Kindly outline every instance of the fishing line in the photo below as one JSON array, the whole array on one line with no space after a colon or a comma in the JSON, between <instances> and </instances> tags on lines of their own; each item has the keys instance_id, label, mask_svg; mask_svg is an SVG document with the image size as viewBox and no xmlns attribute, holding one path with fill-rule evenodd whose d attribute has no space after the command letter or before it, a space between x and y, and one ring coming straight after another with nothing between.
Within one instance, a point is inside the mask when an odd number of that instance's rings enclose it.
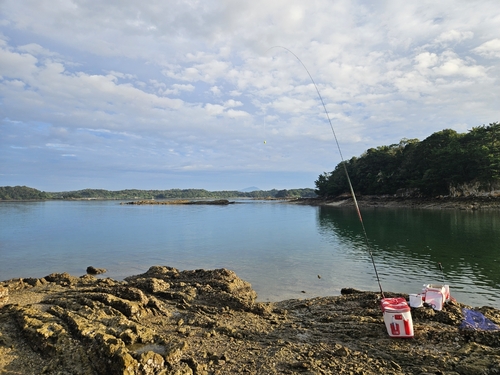
<instances>
[{"instance_id":1,"label":"fishing line","mask_svg":"<svg viewBox=\"0 0 500 375\"><path fill-rule=\"evenodd\" d=\"M317 86L312 76L309 71L305 65L297 55L287 48L282 46L273 46L266 51L276 48L281 48L287 51L293 55L299 62L303 66L315 88L319 98L323 107L332 131L346 176L351 194L361 225L364 235L365 241L371 260L375 273L379 288L383 298L385 298L376 266L371 248L361 213L356 197L342 152L331 120L323 99Z\"/></svg>"}]
</instances>

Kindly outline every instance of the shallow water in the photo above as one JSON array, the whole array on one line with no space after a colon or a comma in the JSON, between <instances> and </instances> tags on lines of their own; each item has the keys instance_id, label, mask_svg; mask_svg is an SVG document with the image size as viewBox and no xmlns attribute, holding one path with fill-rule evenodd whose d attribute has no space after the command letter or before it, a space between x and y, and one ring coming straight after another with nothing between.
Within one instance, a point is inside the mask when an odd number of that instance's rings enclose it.
<instances>
[{"instance_id":1,"label":"shallow water","mask_svg":"<svg viewBox=\"0 0 500 375\"><path fill-rule=\"evenodd\" d=\"M232 269L242 278L250 282L262 301L332 295L338 295L344 286L368 290L379 290L375 274L356 213L353 208L319 207L301 206L277 202L243 200L229 206L195 205L140 206L120 205L118 201L79 201L5 202L0 204L0 280L18 277L42 277L53 272L66 272L81 276L89 265L108 269L106 276L119 279L146 271L152 265L168 265L179 269L222 268ZM371 248L384 290L405 293L418 293L424 283L449 283L452 295L461 302L475 306L488 305L500 308L500 212L395 209L377 208L362 210ZM443 272L437 267L439 261L444 265Z\"/></svg>"}]
</instances>

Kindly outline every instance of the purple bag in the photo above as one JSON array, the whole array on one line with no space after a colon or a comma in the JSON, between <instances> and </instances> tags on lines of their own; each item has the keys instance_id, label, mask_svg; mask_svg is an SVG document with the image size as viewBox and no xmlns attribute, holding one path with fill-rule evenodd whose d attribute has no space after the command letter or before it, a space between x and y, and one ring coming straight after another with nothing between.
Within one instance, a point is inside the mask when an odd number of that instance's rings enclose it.
<instances>
[{"instance_id":1,"label":"purple bag","mask_svg":"<svg viewBox=\"0 0 500 375\"><path fill-rule=\"evenodd\" d=\"M460 326L460 329L479 330L488 330L486 331L500 330L500 327L484 316L481 312L465 308L462 309L464 319Z\"/></svg>"}]
</instances>

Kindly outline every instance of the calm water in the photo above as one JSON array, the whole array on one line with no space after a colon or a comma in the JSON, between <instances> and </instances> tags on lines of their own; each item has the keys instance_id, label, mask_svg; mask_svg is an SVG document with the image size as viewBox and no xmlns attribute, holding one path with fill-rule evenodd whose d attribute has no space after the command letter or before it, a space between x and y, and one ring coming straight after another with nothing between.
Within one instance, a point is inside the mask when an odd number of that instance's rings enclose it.
<instances>
[{"instance_id":1,"label":"calm water","mask_svg":"<svg viewBox=\"0 0 500 375\"><path fill-rule=\"evenodd\" d=\"M344 286L377 291L378 286L357 217L353 208L320 207L300 206L276 202L244 201L230 206L139 206L121 205L116 201L51 201L47 202L0 203L0 281L16 277L42 277L53 272L66 272L81 276L89 265L108 269L107 276L119 279L146 271L152 265L168 265L179 269L222 268L232 269L242 278L250 282L262 301L332 295L338 295ZM374 257L384 290L405 293L418 293L424 283L441 283L445 280L456 300L475 306L489 305L500 309L500 213L439 210L378 209L363 209L363 215ZM443 264L444 272L439 271L438 262Z\"/></svg>"}]
</instances>

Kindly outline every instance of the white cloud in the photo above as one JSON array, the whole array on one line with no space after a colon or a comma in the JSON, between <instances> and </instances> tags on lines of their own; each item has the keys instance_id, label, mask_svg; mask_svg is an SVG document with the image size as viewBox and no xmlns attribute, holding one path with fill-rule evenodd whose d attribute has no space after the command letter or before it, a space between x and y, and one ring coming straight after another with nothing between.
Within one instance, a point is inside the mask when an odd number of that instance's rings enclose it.
<instances>
[{"instance_id":1,"label":"white cloud","mask_svg":"<svg viewBox=\"0 0 500 375\"><path fill-rule=\"evenodd\" d=\"M113 168L119 170L149 168L185 170L259 170L320 172L333 168L339 157L331 153L331 134L321 102L306 70L288 50L276 46L283 46L298 56L316 82L347 156L358 155L369 147L397 142L402 138L423 138L442 128L462 129L498 120L498 94L500 43L498 36L500 11L487 0L470 3L447 0L418 2L347 0L332 1L320 0L232 1L220 0L169 2L155 0L139 3L131 1L88 3L77 0L29 0L25 2L4 0L0 9L0 109L1 129L0 146L13 152L31 152L33 159L43 163L44 155L34 153L56 149L45 145L70 145L74 148L63 155L78 155L78 164L87 168ZM264 136L268 142L264 150L262 141Z\"/></svg>"},{"instance_id":2,"label":"white cloud","mask_svg":"<svg viewBox=\"0 0 500 375\"><path fill-rule=\"evenodd\" d=\"M162 95L178 95L183 92L192 92L195 90L195 86L190 84L175 84L171 85L171 89L165 89L166 85L163 83L159 83L155 81L154 80L153 85L158 88L159 88L158 93Z\"/></svg>"},{"instance_id":3,"label":"white cloud","mask_svg":"<svg viewBox=\"0 0 500 375\"><path fill-rule=\"evenodd\" d=\"M491 58L500 58L500 39L496 38L482 44L473 50L476 53L482 56L488 57Z\"/></svg>"},{"instance_id":4,"label":"white cloud","mask_svg":"<svg viewBox=\"0 0 500 375\"><path fill-rule=\"evenodd\" d=\"M217 96L221 95L222 92L220 88L216 86L212 86L209 91L214 95Z\"/></svg>"},{"instance_id":5,"label":"white cloud","mask_svg":"<svg viewBox=\"0 0 500 375\"><path fill-rule=\"evenodd\" d=\"M207 103L205 106L205 108L208 114L211 115L219 115L224 113L224 106L220 105Z\"/></svg>"},{"instance_id":6,"label":"white cloud","mask_svg":"<svg viewBox=\"0 0 500 375\"><path fill-rule=\"evenodd\" d=\"M227 111L227 116L230 118L236 118L249 117L250 115L250 114L244 111L230 109L228 110Z\"/></svg>"},{"instance_id":7,"label":"white cloud","mask_svg":"<svg viewBox=\"0 0 500 375\"><path fill-rule=\"evenodd\" d=\"M22 54L11 50L7 48L0 48L0 75L5 78L16 79L26 79L30 77L34 72L37 68L38 59L31 55L26 53Z\"/></svg>"},{"instance_id":8,"label":"white cloud","mask_svg":"<svg viewBox=\"0 0 500 375\"><path fill-rule=\"evenodd\" d=\"M439 65L431 69L437 74L447 76L456 75L468 77L483 77L486 73L486 69L482 66L478 65L471 59L464 60L460 58L457 54L452 52L446 51L440 58Z\"/></svg>"},{"instance_id":9,"label":"white cloud","mask_svg":"<svg viewBox=\"0 0 500 375\"><path fill-rule=\"evenodd\" d=\"M112 70L112 71L109 72L108 75L113 77L128 80L132 80L137 79L137 76L133 74L127 74L125 73Z\"/></svg>"},{"instance_id":10,"label":"white cloud","mask_svg":"<svg viewBox=\"0 0 500 375\"><path fill-rule=\"evenodd\" d=\"M242 102L233 100L232 98L224 103L224 106L227 108L232 108L242 106L243 104Z\"/></svg>"},{"instance_id":11,"label":"white cloud","mask_svg":"<svg viewBox=\"0 0 500 375\"><path fill-rule=\"evenodd\" d=\"M67 144L60 144L48 143L44 146L51 148L61 149L70 148L71 146Z\"/></svg>"},{"instance_id":12,"label":"white cloud","mask_svg":"<svg viewBox=\"0 0 500 375\"><path fill-rule=\"evenodd\" d=\"M428 69L435 67L439 62L439 58L436 53L424 52L422 53L421 53L415 57L415 61L417 62L417 66L416 67L420 72L424 72Z\"/></svg>"},{"instance_id":13,"label":"white cloud","mask_svg":"<svg viewBox=\"0 0 500 375\"><path fill-rule=\"evenodd\" d=\"M472 31L467 31L449 30L440 34L435 40L436 43L440 43L446 45L455 43L459 43L466 40L471 39L473 38L474 34Z\"/></svg>"},{"instance_id":14,"label":"white cloud","mask_svg":"<svg viewBox=\"0 0 500 375\"><path fill-rule=\"evenodd\" d=\"M18 51L27 53L31 55L36 55L45 57L46 56L55 57L59 55L35 43L31 43L29 44L24 45L17 47Z\"/></svg>"},{"instance_id":15,"label":"white cloud","mask_svg":"<svg viewBox=\"0 0 500 375\"><path fill-rule=\"evenodd\" d=\"M209 115L214 116L224 115L230 118L236 118L247 117L251 115L244 111L231 109L231 108L242 106L243 103L231 99L227 101L222 105L206 103L205 110Z\"/></svg>"}]
</instances>

